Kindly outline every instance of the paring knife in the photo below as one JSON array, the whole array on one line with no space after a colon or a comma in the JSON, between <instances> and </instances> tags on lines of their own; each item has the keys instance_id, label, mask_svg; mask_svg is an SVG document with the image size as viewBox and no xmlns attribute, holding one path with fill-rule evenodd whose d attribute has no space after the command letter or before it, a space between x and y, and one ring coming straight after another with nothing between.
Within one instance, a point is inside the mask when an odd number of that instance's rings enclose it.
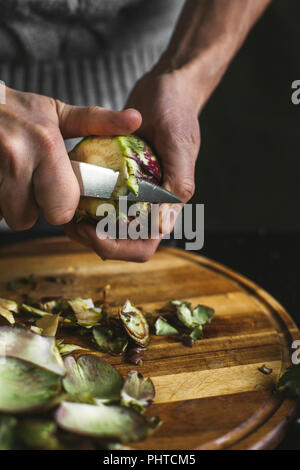
<instances>
[{"instance_id":1,"label":"paring knife","mask_svg":"<svg viewBox=\"0 0 300 470\"><path fill-rule=\"evenodd\" d=\"M88 163L80 162L71 160L71 164L80 186L80 195L88 197L93 197L107 199L111 197L118 179L119 172ZM139 184L139 191L137 196L130 192L128 196L128 201L139 202L164 203L182 203L181 199L172 193L152 183L142 180L138 180Z\"/></svg>"}]
</instances>

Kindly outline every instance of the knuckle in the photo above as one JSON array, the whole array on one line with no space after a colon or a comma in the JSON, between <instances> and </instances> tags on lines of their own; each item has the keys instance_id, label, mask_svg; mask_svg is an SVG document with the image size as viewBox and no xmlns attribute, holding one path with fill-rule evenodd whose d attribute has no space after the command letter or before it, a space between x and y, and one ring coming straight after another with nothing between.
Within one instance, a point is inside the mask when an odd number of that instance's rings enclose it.
<instances>
[{"instance_id":1,"label":"knuckle","mask_svg":"<svg viewBox=\"0 0 300 470\"><path fill-rule=\"evenodd\" d=\"M1 143L1 167L10 174L14 175L18 174L21 164L20 148L21 144L17 138L4 138Z\"/></svg>"},{"instance_id":2,"label":"knuckle","mask_svg":"<svg viewBox=\"0 0 300 470\"><path fill-rule=\"evenodd\" d=\"M47 152L47 154L51 155L55 155L55 151L57 147L57 142L58 138L57 134L57 130L56 128L52 128L42 125L36 125L34 130L41 143L43 150Z\"/></svg>"}]
</instances>

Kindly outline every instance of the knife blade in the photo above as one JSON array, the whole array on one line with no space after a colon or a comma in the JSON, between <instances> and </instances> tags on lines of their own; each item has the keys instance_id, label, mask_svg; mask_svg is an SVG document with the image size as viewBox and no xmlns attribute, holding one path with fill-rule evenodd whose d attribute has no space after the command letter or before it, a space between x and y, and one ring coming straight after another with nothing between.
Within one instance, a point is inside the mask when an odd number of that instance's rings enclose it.
<instances>
[{"instance_id":1,"label":"knife blade","mask_svg":"<svg viewBox=\"0 0 300 470\"><path fill-rule=\"evenodd\" d=\"M80 190L80 194L83 196L101 198L108 199L111 197L117 182L119 176L119 172L109 169L88 163L71 160L71 164L74 172L79 184Z\"/></svg>"},{"instance_id":2,"label":"knife blade","mask_svg":"<svg viewBox=\"0 0 300 470\"><path fill-rule=\"evenodd\" d=\"M80 186L80 195L88 197L93 197L107 199L111 198L119 176L119 172L92 164L71 160L71 164ZM137 197L132 192L128 196L128 201L135 202L168 203L182 203L181 199L172 193L152 183L150 183L144 180L138 180L139 190Z\"/></svg>"},{"instance_id":3,"label":"knife blade","mask_svg":"<svg viewBox=\"0 0 300 470\"><path fill-rule=\"evenodd\" d=\"M139 191L137 196L130 192L127 197L128 201L142 202L161 203L182 203L182 200L177 196L161 187L143 180L139 180Z\"/></svg>"}]
</instances>

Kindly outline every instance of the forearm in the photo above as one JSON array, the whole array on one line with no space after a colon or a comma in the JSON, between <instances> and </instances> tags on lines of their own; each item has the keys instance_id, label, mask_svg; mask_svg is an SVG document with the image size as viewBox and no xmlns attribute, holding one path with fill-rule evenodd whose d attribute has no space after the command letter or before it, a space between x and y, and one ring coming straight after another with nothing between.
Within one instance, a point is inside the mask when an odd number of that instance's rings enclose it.
<instances>
[{"instance_id":1,"label":"forearm","mask_svg":"<svg viewBox=\"0 0 300 470\"><path fill-rule=\"evenodd\" d=\"M156 67L159 72L168 72L180 70L188 81L190 92L194 93L199 112L221 79L232 59L242 44L251 28L272 0L187 0L187 1L169 45Z\"/></svg>"}]
</instances>

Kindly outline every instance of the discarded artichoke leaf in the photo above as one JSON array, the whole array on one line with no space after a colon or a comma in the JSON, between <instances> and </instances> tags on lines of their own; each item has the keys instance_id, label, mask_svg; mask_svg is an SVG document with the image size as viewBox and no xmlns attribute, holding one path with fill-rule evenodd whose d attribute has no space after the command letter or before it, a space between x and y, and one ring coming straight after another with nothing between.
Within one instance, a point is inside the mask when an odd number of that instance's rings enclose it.
<instances>
[{"instance_id":1,"label":"discarded artichoke leaf","mask_svg":"<svg viewBox=\"0 0 300 470\"><path fill-rule=\"evenodd\" d=\"M202 339L203 335L203 329L202 325L199 325L195 326L190 334L190 338L195 341L195 340Z\"/></svg>"},{"instance_id":2,"label":"discarded artichoke leaf","mask_svg":"<svg viewBox=\"0 0 300 470\"><path fill-rule=\"evenodd\" d=\"M43 317L49 314L45 311L40 309L26 304L22 304L21 308L23 313L30 313L36 315L40 317Z\"/></svg>"},{"instance_id":3,"label":"discarded artichoke leaf","mask_svg":"<svg viewBox=\"0 0 300 470\"><path fill-rule=\"evenodd\" d=\"M192 312L189 306L185 303L180 303L182 304L176 305L176 311L178 320L186 327L189 328L193 328L195 325L193 321L192 314Z\"/></svg>"},{"instance_id":4,"label":"discarded artichoke leaf","mask_svg":"<svg viewBox=\"0 0 300 470\"><path fill-rule=\"evenodd\" d=\"M48 302L43 303L43 309L49 313L61 313L69 309L70 306L69 305L68 301L64 299L54 299L50 300L46 301Z\"/></svg>"},{"instance_id":5,"label":"discarded artichoke leaf","mask_svg":"<svg viewBox=\"0 0 300 470\"><path fill-rule=\"evenodd\" d=\"M50 407L59 400L60 392L61 389L59 376L40 368L29 365L17 359L5 357L0 362L0 411L6 413L18 413L31 412Z\"/></svg>"},{"instance_id":6,"label":"discarded artichoke leaf","mask_svg":"<svg viewBox=\"0 0 300 470\"><path fill-rule=\"evenodd\" d=\"M22 278L14 280L7 282L7 289L11 291L15 291L22 287L27 286L29 285L32 289L36 284L36 282L34 279L32 275L31 275L26 278Z\"/></svg>"},{"instance_id":7,"label":"discarded artichoke leaf","mask_svg":"<svg viewBox=\"0 0 300 470\"><path fill-rule=\"evenodd\" d=\"M15 322L14 316L12 312L18 313L18 306L16 302L15 301L6 299L0 298L0 316L4 317L10 324L14 324Z\"/></svg>"},{"instance_id":8,"label":"discarded artichoke leaf","mask_svg":"<svg viewBox=\"0 0 300 470\"><path fill-rule=\"evenodd\" d=\"M165 335L175 335L179 334L178 330L168 323L167 320L162 317L158 317L154 324L155 330L155 334L164 336Z\"/></svg>"},{"instance_id":9,"label":"discarded artichoke leaf","mask_svg":"<svg viewBox=\"0 0 300 470\"><path fill-rule=\"evenodd\" d=\"M268 375L272 374L273 370L270 368L266 366L268 365L264 364L260 367L258 367L258 370L262 373L266 375Z\"/></svg>"},{"instance_id":10,"label":"discarded artichoke leaf","mask_svg":"<svg viewBox=\"0 0 300 470\"><path fill-rule=\"evenodd\" d=\"M156 420L148 419L133 409L120 406L100 404L94 405L68 402L64 401L61 404L55 414L55 419L58 425L62 428L73 433L88 436L122 442L138 441L146 438L153 434L160 423Z\"/></svg>"},{"instance_id":11,"label":"discarded artichoke leaf","mask_svg":"<svg viewBox=\"0 0 300 470\"><path fill-rule=\"evenodd\" d=\"M59 323L59 315L57 314L48 313L43 317L39 319L35 322L37 327L42 329L42 333L44 336L55 337Z\"/></svg>"},{"instance_id":12,"label":"discarded artichoke leaf","mask_svg":"<svg viewBox=\"0 0 300 470\"><path fill-rule=\"evenodd\" d=\"M30 328L31 331L37 334L42 335L43 331L42 329L34 325L33 324Z\"/></svg>"},{"instance_id":13,"label":"discarded artichoke leaf","mask_svg":"<svg viewBox=\"0 0 300 470\"><path fill-rule=\"evenodd\" d=\"M202 305L198 305L193 311L190 308L190 304L183 302L176 306L176 311L178 319L183 323L183 325L190 329L194 329L197 326L204 326L208 321L209 323L214 313L214 310L208 307Z\"/></svg>"},{"instance_id":14,"label":"discarded artichoke leaf","mask_svg":"<svg viewBox=\"0 0 300 470\"><path fill-rule=\"evenodd\" d=\"M191 311L191 303L187 301L181 300L173 300L169 302L171 303L170 304L175 306L179 306L184 305L190 309Z\"/></svg>"},{"instance_id":15,"label":"discarded artichoke leaf","mask_svg":"<svg viewBox=\"0 0 300 470\"><path fill-rule=\"evenodd\" d=\"M132 340L136 343L140 345L145 346L148 344L150 339L149 334L149 326L142 312L134 306L133 306L129 300L127 300L124 305L119 315L121 321L127 333Z\"/></svg>"},{"instance_id":16,"label":"discarded artichoke leaf","mask_svg":"<svg viewBox=\"0 0 300 470\"><path fill-rule=\"evenodd\" d=\"M12 450L14 449L15 437L15 429L17 422L16 418L12 416L8 416L2 415L4 416L0 416L0 450Z\"/></svg>"},{"instance_id":17,"label":"discarded artichoke leaf","mask_svg":"<svg viewBox=\"0 0 300 470\"><path fill-rule=\"evenodd\" d=\"M56 343L57 345L58 350L61 356L64 356L69 354L77 350L84 350L86 349L82 347L74 344L65 344L61 342L60 344Z\"/></svg>"},{"instance_id":18,"label":"discarded artichoke leaf","mask_svg":"<svg viewBox=\"0 0 300 470\"><path fill-rule=\"evenodd\" d=\"M116 443L109 443L106 448L105 450L134 450L128 446L122 445L124 444Z\"/></svg>"},{"instance_id":19,"label":"discarded artichoke leaf","mask_svg":"<svg viewBox=\"0 0 300 470\"><path fill-rule=\"evenodd\" d=\"M197 325L202 325L202 326L210 322L214 314L214 310L211 308L204 305L199 305L193 310L192 314L192 318L194 322Z\"/></svg>"},{"instance_id":20,"label":"discarded artichoke leaf","mask_svg":"<svg viewBox=\"0 0 300 470\"><path fill-rule=\"evenodd\" d=\"M153 384L150 378L145 380L142 375L137 372L133 370L129 372L126 379L121 391L121 404L128 406L133 406L139 409L139 411L144 412L147 407L151 405L155 395L155 389Z\"/></svg>"},{"instance_id":21,"label":"discarded artichoke leaf","mask_svg":"<svg viewBox=\"0 0 300 470\"><path fill-rule=\"evenodd\" d=\"M50 450L55 450L60 449L60 445L58 440L56 436L57 426L53 421L39 420L32 420L34 419L21 421L19 422L16 431L18 439L25 447L33 449Z\"/></svg>"},{"instance_id":22,"label":"discarded artichoke leaf","mask_svg":"<svg viewBox=\"0 0 300 470\"><path fill-rule=\"evenodd\" d=\"M90 328L98 324L100 319L102 315L101 314L102 310L99 308L95 308L93 309L89 309L84 312L84 313L76 315L77 319L77 322L79 326L87 328Z\"/></svg>"},{"instance_id":23,"label":"discarded artichoke leaf","mask_svg":"<svg viewBox=\"0 0 300 470\"><path fill-rule=\"evenodd\" d=\"M80 298L75 298L77 299L69 300L68 299L68 304L70 305L74 312L75 313L79 312L83 309L84 310L91 308L94 308L94 303L92 299L90 298L86 299Z\"/></svg>"},{"instance_id":24,"label":"discarded artichoke leaf","mask_svg":"<svg viewBox=\"0 0 300 470\"><path fill-rule=\"evenodd\" d=\"M278 388L283 387L285 387L295 391L296 395L300 395L300 364L296 364L289 367L281 377L278 382Z\"/></svg>"},{"instance_id":25,"label":"discarded artichoke leaf","mask_svg":"<svg viewBox=\"0 0 300 470\"><path fill-rule=\"evenodd\" d=\"M108 354L118 355L122 354L125 350L128 344L128 339L122 330L117 328L113 324L108 326L97 326L92 329L93 337L97 345L99 350L104 353L110 353Z\"/></svg>"},{"instance_id":26,"label":"discarded artichoke leaf","mask_svg":"<svg viewBox=\"0 0 300 470\"><path fill-rule=\"evenodd\" d=\"M89 328L96 325L100 321L102 311L101 308L96 308L93 303L92 299L84 299L78 298L73 300L69 300L68 302L74 313L77 319L77 323L81 326Z\"/></svg>"},{"instance_id":27,"label":"discarded artichoke leaf","mask_svg":"<svg viewBox=\"0 0 300 470\"><path fill-rule=\"evenodd\" d=\"M126 359L125 357L126 362L140 366L143 364L141 352L141 348L138 347L136 348L129 347L126 352Z\"/></svg>"},{"instance_id":28,"label":"discarded artichoke leaf","mask_svg":"<svg viewBox=\"0 0 300 470\"><path fill-rule=\"evenodd\" d=\"M15 358L24 361L58 375L65 375L66 370L62 359L56 347L54 338L42 336L33 332L28 329L16 325L15 327L7 326L0 327L0 355Z\"/></svg>"},{"instance_id":29,"label":"discarded artichoke leaf","mask_svg":"<svg viewBox=\"0 0 300 470\"><path fill-rule=\"evenodd\" d=\"M81 355L77 361L72 356L65 359L65 364L67 371L67 373L63 380L63 386L66 392L73 397L80 397L79 401L83 401L83 396L92 397L95 403L106 403L120 400L120 393L123 382L121 374L112 366L95 355Z\"/></svg>"}]
</instances>

